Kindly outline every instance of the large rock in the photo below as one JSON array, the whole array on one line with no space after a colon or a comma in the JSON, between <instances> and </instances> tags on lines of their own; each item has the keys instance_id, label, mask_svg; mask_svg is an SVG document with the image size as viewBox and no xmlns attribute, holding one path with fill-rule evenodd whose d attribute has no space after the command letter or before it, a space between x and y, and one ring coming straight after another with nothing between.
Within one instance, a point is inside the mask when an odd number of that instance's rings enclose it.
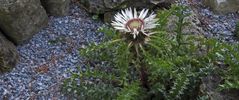
<instances>
[{"instance_id":1,"label":"large rock","mask_svg":"<svg viewBox=\"0 0 239 100\"><path fill-rule=\"evenodd\" d=\"M119 9L124 7L128 7L126 6L130 3L129 1L131 0L79 0L80 3L88 12L98 14L105 14L103 13L108 12L110 11ZM141 1L143 0L138 0ZM136 0L132 0L134 1Z\"/></svg>"},{"instance_id":2,"label":"large rock","mask_svg":"<svg viewBox=\"0 0 239 100\"><path fill-rule=\"evenodd\" d=\"M150 2L155 4L166 3L172 3L176 1L174 0L149 0Z\"/></svg>"},{"instance_id":3,"label":"large rock","mask_svg":"<svg viewBox=\"0 0 239 100\"><path fill-rule=\"evenodd\" d=\"M157 6L159 4L163 4L161 3L167 4L165 3L169 4L174 2L176 0L79 0L81 5L83 5L85 9L91 13L102 14L106 12L111 11L117 10L128 7L146 8L152 8L153 6Z\"/></svg>"},{"instance_id":4,"label":"large rock","mask_svg":"<svg viewBox=\"0 0 239 100\"><path fill-rule=\"evenodd\" d=\"M48 14L55 16L62 16L67 15L69 10L70 4L70 0L41 0L42 4L46 10Z\"/></svg>"},{"instance_id":5,"label":"large rock","mask_svg":"<svg viewBox=\"0 0 239 100\"><path fill-rule=\"evenodd\" d=\"M29 39L43 27L47 24L48 20L48 17L45 10L44 9L41 5L41 4L40 0L0 0L0 27L5 35L12 41L17 44L20 44L25 41Z\"/></svg>"},{"instance_id":6,"label":"large rock","mask_svg":"<svg viewBox=\"0 0 239 100\"><path fill-rule=\"evenodd\" d=\"M235 12L239 11L239 0L203 0L203 4L210 7L212 10L219 14L224 14L228 13Z\"/></svg>"},{"instance_id":7,"label":"large rock","mask_svg":"<svg viewBox=\"0 0 239 100\"><path fill-rule=\"evenodd\" d=\"M1 32L0 33L0 73L7 72L5 71L9 71L14 67L15 67L17 63L19 58L18 55L15 45L8 40L3 36Z\"/></svg>"},{"instance_id":8,"label":"large rock","mask_svg":"<svg viewBox=\"0 0 239 100\"><path fill-rule=\"evenodd\" d=\"M91 13L98 14L102 14L104 15L104 19L107 23L108 22L112 19L112 17L115 13L117 11L121 9L123 9L129 7L144 8L151 8L158 7L167 6L177 0L79 0L80 4L84 8L89 12Z\"/></svg>"}]
</instances>

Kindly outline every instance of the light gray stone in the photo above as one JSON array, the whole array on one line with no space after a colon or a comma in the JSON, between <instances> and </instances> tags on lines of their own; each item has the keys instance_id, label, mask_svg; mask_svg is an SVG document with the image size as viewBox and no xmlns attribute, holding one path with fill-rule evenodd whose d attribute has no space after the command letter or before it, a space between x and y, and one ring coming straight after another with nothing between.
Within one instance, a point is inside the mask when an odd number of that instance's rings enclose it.
<instances>
[{"instance_id":1,"label":"light gray stone","mask_svg":"<svg viewBox=\"0 0 239 100\"><path fill-rule=\"evenodd\" d=\"M45 10L44 9L41 5L40 0L0 0L0 27L5 35L12 41L16 44L20 44L28 40L43 27L47 24L48 20L48 17Z\"/></svg>"},{"instance_id":2,"label":"light gray stone","mask_svg":"<svg viewBox=\"0 0 239 100\"><path fill-rule=\"evenodd\" d=\"M195 35L203 35L205 32L202 27L199 27L199 26L201 23L197 15L195 15L197 14L192 12L191 15L190 15L186 17L185 16L184 22L188 23L189 24L184 26L182 31L184 34ZM169 16L168 18L168 22L166 27L166 31L168 31L170 33L176 34L178 33L174 33L174 29L175 31L177 26L176 23L177 23L179 19L174 14L173 16Z\"/></svg>"}]
</instances>

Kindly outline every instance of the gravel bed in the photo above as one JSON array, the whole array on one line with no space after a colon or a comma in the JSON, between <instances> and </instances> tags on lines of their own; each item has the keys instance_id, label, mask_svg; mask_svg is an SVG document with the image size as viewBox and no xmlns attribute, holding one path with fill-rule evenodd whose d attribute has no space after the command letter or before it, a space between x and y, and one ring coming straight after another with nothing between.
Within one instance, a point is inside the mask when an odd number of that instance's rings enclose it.
<instances>
[{"instance_id":1,"label":"gravel bed","mask_svg":"<svg viewBox=\"0 0 239 100\"><path fill-rule=\"evenodd\" d=\"M97 28L103 25L102 22L94 20L83 10L75 4L71 4L70 16L60 17L50 17L49 25L37 34L27 43L23 45L18 46L17 48L20 55L20 61L16 68L15 68L9 73L0 76L0 100L4 99L7 100L24 100L35 99L39 100L60 99L68 99L62 95L59 90L60 83L62 83L62 80L70 76L68 70L75 71L77 66L82 66L81 58L78 51L80 48L84 48L88 44L92 42L100 42L103 37L103 33L97 33Z\"/></svg>"},{"instance_id":2,"label":"gravel bed","mask_svg":"<svg viewBox=\"0 0 239 100\"><path fill-rule=\"evenodd\" d=\"M75 4L71 4L70 16L60 17L50 17L49 25L37 34L27 43L23 45L18 46L17 48L20 55L20 61L16 68L13 69L10 73L6 73L0 76L0 100L26 100L30 99L45 100L67 100L68 98L61 93L59 89L60 85L64 79L70 76L67 70L76 71L77 66L83 66L82 59L79 55L78 50L84 47L91 42L97 43L101 41L103 37L103 33L97 33L98 28L104 24L99 21L93 20L86 12L80 8ZM194 9L198 15L200 19L202 26L207 33L203 33L209 37L215 37L219 39L224 41L235 42L237 41L234 35L236 21L238 21L239 15L234 13L223 16L219 15L216 15L206 8L200 5L200 0L197 1L199 8ZM185 0L181 0L181 3L184 4L189 5Z\"/></svg>"}]
</instances>

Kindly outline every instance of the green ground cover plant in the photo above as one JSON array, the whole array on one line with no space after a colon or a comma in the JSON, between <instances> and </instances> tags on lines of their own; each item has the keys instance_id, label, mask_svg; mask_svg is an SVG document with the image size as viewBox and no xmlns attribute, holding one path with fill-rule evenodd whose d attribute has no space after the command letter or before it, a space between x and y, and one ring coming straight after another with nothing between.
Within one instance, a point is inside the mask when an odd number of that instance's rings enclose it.
<instances>
[{"instance_id":1,"label":"green ground cover plant","mask_svg":"<svg viewBox=\"0 0 239 100\"><path fill-rule=\"evenodd\" d=\"M64 82L63 90L67 93L83 100L190 100L198 98L198 100L207 100L208 98L207 94L201 94L200 89L201 79L206 76L212 73L219 73L223 79L222 85L218 86L220 90L227 89L239 89L239 51L238 53L239 45L237 44L229 44L221 42L215 39L207 39L200 35L186 34L181 30L190 23L185 22L185 18L191 14L187 12L187 7L173 5L169 10L162 10L157 13L158 23L157 27L152 30L155 33L149 37L142 35L138 35L137 39L135 39L130 35L123 35L118 31L113 28L109 27L100 28L100 32L104 32L106 36L105 40L99 44L92 43L86 48L80 50L80 54L85 58L85 66L79 66L79 73L71 72L72 76ZM178 21L176 24L176 28L173 33L167 32L166 26L168 21L168 17L173 15L178 17ZM84 68L87 70L82 70Z\"/></svg>"}]
</instances>

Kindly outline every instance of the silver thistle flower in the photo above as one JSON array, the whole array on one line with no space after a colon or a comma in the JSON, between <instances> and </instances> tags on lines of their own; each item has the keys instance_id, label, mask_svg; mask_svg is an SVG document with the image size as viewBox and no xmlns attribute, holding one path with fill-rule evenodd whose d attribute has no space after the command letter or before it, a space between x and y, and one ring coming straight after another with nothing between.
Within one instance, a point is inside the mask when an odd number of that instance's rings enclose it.
<instances>
[{"instance_id":1,"label":"silver thistle flower","mask_svg":"<svg viewBox=\"0 0 239 100\"><path fill-rule=\"evenodd\" d=\"M156 17L156 14L150 13L152 14L148 14L149 9L143 9L139 14L134 7L133 11L131 8L127 8L129 9L122 10L119 12L114 16L115 20L116 21L112 21L112 26L117 30L118 30L123 33L128 33L132 34L134 39L136 39L136 37L140 34L144 34L142 35L148 36L154 33L148 31L156 27L157 24L156 23L158 19L154 18Z\"/></svg>"}]
</instances>

